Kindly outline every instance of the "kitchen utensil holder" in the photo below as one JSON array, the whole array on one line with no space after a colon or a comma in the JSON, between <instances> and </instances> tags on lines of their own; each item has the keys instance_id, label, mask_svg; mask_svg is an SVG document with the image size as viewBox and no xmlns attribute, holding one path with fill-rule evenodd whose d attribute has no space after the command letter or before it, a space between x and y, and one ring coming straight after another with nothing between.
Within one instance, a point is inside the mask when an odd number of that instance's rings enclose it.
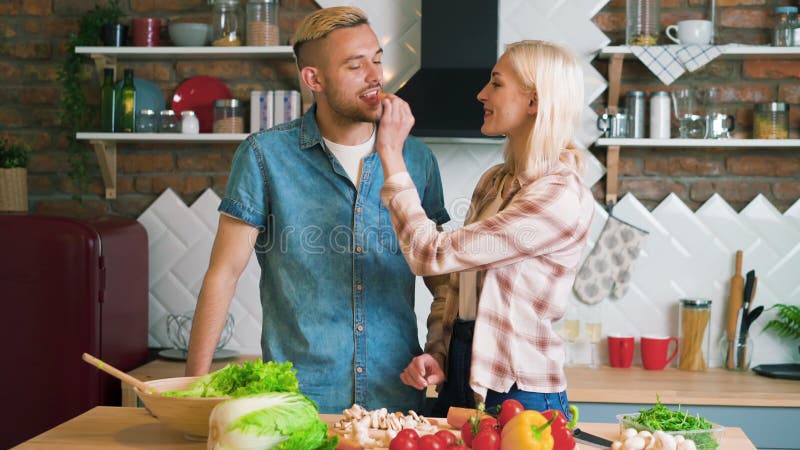
<instances>
[{"instance_id":1,"label":"kitchen utensil holder","mask_svg":"<svg viewBox=\"0 0 800 450\"><path fill-rule=\"evenodd\" d=\"M754 343L752 337L747 337L745 341L739 340L732 340L729 342L727 338L727 333L724 333L719 342L719 347L723 363L722 366L734 371L748 371L751 365ZM729 344L734 346L733 352L729 352ZM732 364L729 364L729 354L733 359Z\"/></svg>"}]
</instances>

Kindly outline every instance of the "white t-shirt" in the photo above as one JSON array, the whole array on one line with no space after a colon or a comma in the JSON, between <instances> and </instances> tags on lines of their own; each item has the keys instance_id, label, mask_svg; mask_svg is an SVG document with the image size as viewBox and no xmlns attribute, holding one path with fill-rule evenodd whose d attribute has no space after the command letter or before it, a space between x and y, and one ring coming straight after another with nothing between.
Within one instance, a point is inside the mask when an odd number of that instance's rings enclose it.
<instances>
[{"instance_id":1,"label":"white t-shirt","mask_svg":"<svg viewBox=\"0 0 800 450\"><path fill-rule=\"evenodd\" d=\"M351 146L339 144L331 141L323 137L324 144L338 160L358 190L360 183L361 173L363 166L363 159L373 151L376 138L376 134L374 130L369 139L361 144Z\"/></svg>"}]
</instances>

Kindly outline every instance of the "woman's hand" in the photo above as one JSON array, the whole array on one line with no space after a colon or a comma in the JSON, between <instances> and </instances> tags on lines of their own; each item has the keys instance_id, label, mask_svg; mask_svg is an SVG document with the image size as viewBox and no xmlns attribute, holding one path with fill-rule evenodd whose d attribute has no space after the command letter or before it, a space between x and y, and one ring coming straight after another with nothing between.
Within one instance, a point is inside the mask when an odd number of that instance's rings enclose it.
<instances>
[{"instance_id":1,"label":"woman's hand","mask_svg":"<svg viewBox=\"0 0 800 450\"><path fill-rule=\"evenodd\" d=\"M404 143L414 123L414 118L409 106L403 99L389 93L382 101L383 112L376 140L376 149L381 159L385 180L396 173L407 171L402 155Z\"/></svg>"},{"instance_id":2,"label":"woman's hand","mask_svg":"<svg viewBox=\"0 0 800 450\"><path fill-rule=\"evenodd\" d=\"M437 360L429 354L425 353L414 358L401 374L400 379L405 384L421 390L430 385L436 385L442 383L446 377Z\"/></svg>"}]
</instances>

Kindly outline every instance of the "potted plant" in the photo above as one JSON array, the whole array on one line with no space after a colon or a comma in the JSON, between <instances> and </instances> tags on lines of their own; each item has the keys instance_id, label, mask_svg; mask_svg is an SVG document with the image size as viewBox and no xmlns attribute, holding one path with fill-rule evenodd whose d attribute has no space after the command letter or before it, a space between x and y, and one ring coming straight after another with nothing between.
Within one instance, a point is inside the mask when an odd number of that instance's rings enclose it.
<instances>
[{"instance_id":1,"label":"potted plant","mask_svg":"<svg viewBox=\"0 0 800 450\"><path fill-rule=\"evenodd\" d=\"M27 166L30 154L30 149L28 145L3 139L0 142L0 211L24 212L28 210L27 177Z\"/></svg>"},{"instance_id":2,"label":"potted plant","mask_svg":"<svg viewBox=\"0 0 800 450\"><path fill-rule=\"evenodd\" d=\"M769 310L776 309L778 310L776 317L768 322L763 331L770 330L779 336L800 342L800 306L783 304L778 303L772 306Z\"/></svg>"},{"instance_id":3,"label":"potted plant","mask_svg":"<svg viewBox=\"0 0 800 450\"><path fill-rule=\"evenodd\" d=\"M87 80L81 78L82 70L85 66L86 56L75 53L75 47L82 46L96 46L100 40L101 32L105 24L117 24L122 16L122 11L119 5L119 0L109 0L106 6L102 7L98 5L88 11L80 18L78 32L70 34L65 58L62 66L58 73L58 78L62 85L62 108L60 116L62 126L67 130L67 136L69 143L67 149L70 166L70 176L77 187L81 191L85 191L89 178L89 152L86 147L75 139L76 132L87 129L91 124L91 116L84 92L83 85Z\"/></svg>"}]
</instances>

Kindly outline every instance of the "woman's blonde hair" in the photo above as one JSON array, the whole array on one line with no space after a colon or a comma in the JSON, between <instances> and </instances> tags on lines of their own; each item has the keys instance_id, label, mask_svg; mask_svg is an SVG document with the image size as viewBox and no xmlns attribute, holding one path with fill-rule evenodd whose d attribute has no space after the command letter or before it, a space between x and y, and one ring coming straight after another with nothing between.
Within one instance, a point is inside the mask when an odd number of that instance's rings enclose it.
<instances>
[{"instance_id":1,"label":"woman's blonde hair","mask_svg":"<svg viewBox=\"0 0 800 450\"><path fill-rule=\"evenodd\" d=\"M307 43L325 38L330 33L338 29L353 27L369 23L365 13L360 8L344 6L341 7L331 7L318 10L305 17L299 25L294 35L293 42L293 50L297 59L298 65L301 68L309 64L301 54L302 47Z\"/></svg>"},{"instance_id":2,"label":"woman's blonde hair","mask_svg":"<svg viewBox=\"0 0 800 450\"><path fill-rule=\"evenodd\" d=\"M505 162L508 169L515 173L528 173L537 177L549 171L560 159L580 170L580 160L578 150L574 144L573 139L579 124L584 98L583 75L577 59L571 51L554 43L537 40L524 40L507 45L504 55L509 61L525 92L536 92L538 105L534 126L527 140L526 152L522 155L513 155L506 146Z\"/></svg>"}]
</instances>

